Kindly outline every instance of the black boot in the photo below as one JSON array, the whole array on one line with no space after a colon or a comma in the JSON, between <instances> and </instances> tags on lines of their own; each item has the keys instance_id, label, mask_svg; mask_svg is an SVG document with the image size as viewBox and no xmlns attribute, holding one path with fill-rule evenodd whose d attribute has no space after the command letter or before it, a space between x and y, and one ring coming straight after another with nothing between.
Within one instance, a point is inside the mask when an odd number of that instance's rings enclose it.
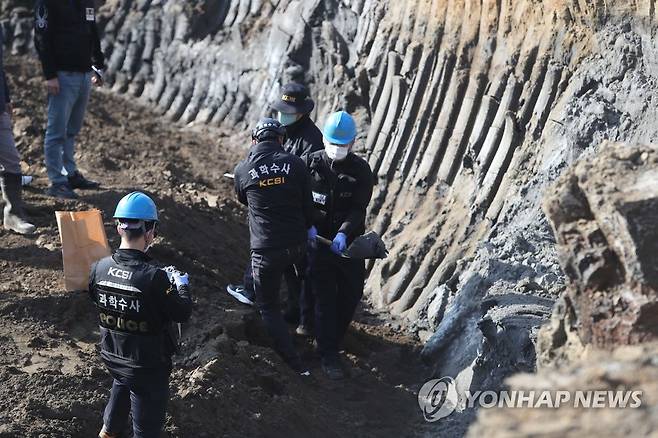
<instances>
[{"instance_id":1,"label":"black boot","mask_svg":"<svg viewBox=\"0 0 658 438\"><path fill-rule=\"evenodd\" d=\"M334 380L340 380L345 378L344 366L340 358L337 354L323 357L321 362L322 368L325 373L329 379Z\"/></svg>"},{"instance_id":2,"label":"black boot","mask_svg":"<svg viewBox=\"0 0 658 438\"><path fill-rule=\"evenodd\" d=\"M96 189L100 187L100 183L86 178L78 171L69 175L68 176L68 184L71 189Z\"/></svg>"},{"instance_id":3,"label":"black boot","mask_svg":"<svg viewBox=\"0 0 658 438\"><path fill-rule=\"evenodd\" d=\"M2 190L3 198L5 202L3 222L5 228L20 234L32 234L36 229L34 225L25 220L22 205L22 186L21 175L17 174L3 173L0 185Z\"/></svg>"},{"instance_id":4,"label":"black boot","mask_svg":"<svg viewBox=\"0 0 658 438\"><path fill-rule=\"evenodd\" d=\"M72 189L67 183L57 183L52 185L46 190L46 194L53 197L63 199L77 199L80 197Z\"/></svg>"}]
</instances>

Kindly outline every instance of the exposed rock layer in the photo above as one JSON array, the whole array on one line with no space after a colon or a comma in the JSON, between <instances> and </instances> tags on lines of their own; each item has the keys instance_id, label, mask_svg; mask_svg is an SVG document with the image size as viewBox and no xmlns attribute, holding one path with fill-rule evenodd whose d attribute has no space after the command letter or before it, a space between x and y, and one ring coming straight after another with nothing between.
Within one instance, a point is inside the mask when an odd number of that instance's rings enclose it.
<instances>
[{"instance_id":1,"label":"exposed rock layer","mask_svg":"<svg viewBox=\"0 0 658 438\"><path fill-rule=\"evenodd\" d=\"M547 193L544 208L556 235L561 264L567 277L568 287L555 308L550 323L540 330L537 355L540 368L538 375L520 374L507 380L509 389L539 394L543 391L567 391L572 399L560 406L546 405L542 409L528 406L499 409L481 409L476 423L469 431L470 436L490 435L495 436L541 435L546 436L654 436L658 430L658 388L655 381L658 375L658 311L658 297L654 275L657 261L655 255L658 182L658 148L654 146L631 146L608 142L602 145L598 155L584 158L566 172ZM577 407L576 403L577 391L601 391L606 393L600 400L609 409ZM617 403L622 400L629 402L633 390L641 403Z\"/></svg>"},{"instance_id":2,"label":"exposed rock layer","mask_svg":"<svg viewBox=\"0 0 658 438\"><path fill-rule=\"evenodd\" d=\"M658 333L658 246L656 223L658 216L658 150L655 146L633 147L608 143L601 147L601 152L594 160L583 160L563 175L549 193L544 207L557 238L561 264L568 280L568 299L573 305L578 323L578 332L584 343L603 348L626 344L633 344L658 339Z\"/></svg>"},{"instance_id":3,"label":"exposed rock layer","mask_svg":"<svg viewBox=\"0 0 658 438\"><path fill-rule=\"evenodd\" d=\"M481 409L478 420L469 430L468 437L490 436L497 437L536 436L551 437L603 436L610 437L633 436L655 436L658 426L658 343L649 343L644 345L620 347L612 351L593 351L586 360L573 363L559 371L551 370L540 371L538 375L520 374L508 379L509 387L518 391L525 391L526 397L532 390L537 394L547 390L554 394L558 391L569 393L570 400L555 408L544 403L543 408L528 408L526 403L525 407L504 409ZM616 408L584 408L582 404L576 406L577 391L590 392L590 407L593 403L595 391L599 391L601 405L616 405ZM637 406L632 398L633 392L641 404ZM580 398L587 403L586 394Z\"/></svg>"}]
</instances>

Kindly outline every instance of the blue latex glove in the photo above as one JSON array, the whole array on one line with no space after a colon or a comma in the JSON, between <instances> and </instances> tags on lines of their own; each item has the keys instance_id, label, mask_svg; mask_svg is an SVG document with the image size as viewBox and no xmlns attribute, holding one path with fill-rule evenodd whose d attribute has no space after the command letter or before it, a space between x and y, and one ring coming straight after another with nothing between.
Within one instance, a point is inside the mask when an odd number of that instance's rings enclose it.
<instances>
[{"instance_id":1,"label":"blue latex glove","mask_svg":"<svg viewBox=\"0 0 658 438\"><path fill-rule=\"evenodd\" d=\"M331 251L338 255L342 255L347 248L347 237L345 233L339 232L334 238L331 247L330 246Z\"/></svg>"},{"instance_id":2,"label":"blue latex glove","mask_svg":"<svg viewBox=\"0 0 658 438\"><path fill-rule=\"evenodd\" d=\"M318 233L316 227L312 226L308 229L307 234L308 244L313 248L315 248L317 243L317 237Z\"/></svg>"}]
</instances>

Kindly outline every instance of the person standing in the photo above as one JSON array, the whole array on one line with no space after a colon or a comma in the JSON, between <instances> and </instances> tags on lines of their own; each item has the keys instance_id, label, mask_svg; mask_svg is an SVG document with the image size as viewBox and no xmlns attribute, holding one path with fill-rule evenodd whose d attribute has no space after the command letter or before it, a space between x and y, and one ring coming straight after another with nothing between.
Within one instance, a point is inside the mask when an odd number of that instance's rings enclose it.
<instances>
[{"instance_id":1,"label":"person standing","mask_svg":"<svg viewBox=\"0 0 658 438\"><path fill-rule=\"evenodd\" d=\"M306 155L323 149L323 142L322 133L310 117L310 113L315 108L315 103L310 97L308 90L304 85L292 82L283 86L281 98L272 105L272 109L277 112L277 118L281 124L285 127L287 136L284 145L285 151L302 158Z\"/></svg>"},{"instance_id":2,"label":"person standing","mask_svg":"<svg viewBox=\"0 0 658 438\"><path fill-rule=\"evenodd\" d=\"M292 82L282 86L281 97L272 106L278 120L286 129L286 137L282 148L287 152L302 158L309 154L323 149L322 133L313 121L310 116L315 106L307 88L301 84ZM310 291L310 281L306 278L307 264L306 256L300 262L290 267L284 273L288 296L284 318L288 322L298 326L296 333L310 337L313 323L313 297ZM249 266L245 273L242 285L228 284L227 292L243 303L253 305L253 280Z\"/></svg>"},{"instance_id":3,"label":"person standing","mask_svg":"<svg viewBox=\"0 0 658 438\"><path fill-rule=\"evenodd\" d=\"M111 438L119 436L126 426L131 410L133 421L133 430L135 438L150 438L159 437L165 420L166 405L169 397L169 378L172 368L171 356L176 350L176 342L171 332L171 324L175 322L182 323L189 319L192 309L188 276L171 267L159 269L146 253L157 233L158 216L156 207L151 198L140 192L133 192L123 197L117 205L114 216L117 222L117 231L121 237L121 247L111 256L102 259L92 265L90 274L89 293L98 310L101 340L101 357L113 379L110 398L104 412L102 429L99 438Z\"/></svg>"},{"instance_id":4,"label":"person standing","mask_svg":"<svg viewBox=\"0 0 658 438\"><path fill-rule=\"evenodd\" d=\"M354 239L365 232L366 210L371 199L374 180L372 172L366 161L351 152L357 133L356 125L351 115L342 110L330 115L323 129L325 149L306 156L306 163L311 175L312 193L315 208L314 223L319 235L333 240L330 247L318 245L310 269L310 276L315 297L315 334L324 372L331 379L344 379L344 369L339 354L339 348L363 294L365 278L365 261L341 257Z\"/></svg>"},{"instance_id":5,"label":"person standing","mask_svg":"<svg viewBox=\"0 0 658 438\"><path fill-rule=\"evenodd\" d=\"M239 201L248 207L251 256L251 265L256 303L269 335L273 339L275 349L292 369L299 372L305 371L280 311L279 290L282 276L285 271L303 259L306 252L307 240L313 241L317 234L312 224L312 203L309 176L303 162L300 158L286 152L282 148L285 130L277 120L266 118L260 121L252 132L252 145L248 157L237 165L234 172L236 193Z\"/></svg>"},{"instance_id":6,"label":"person standing","mask_svg":"<svg viewBox=\"0 0 658 438\"><path fill-rule=\"evenodd\" d=\"M44 146L45 163L51 185L47 191L48 195L55 197L73 199L78 197L73 189L93 189L99 187L99 183L86 178L78 171L75 159L75 139L82 127L92 84L100 87L103 83L104 56L101 48L99 34L96 21L96 8L93 0L37 0L35 6L35 45L40 59L48 93L48 118Z\"/></svg>"},{"instance_id":7,"label":"person standing","mask_svg":"<svg viewBox=\"0 0 658 438\"><path fill-rule=\"evenodd\" d=\"M3 59L4 35L0 27L0 177L0 185L5 205L3 211L3 224L5 228L20 234L32 234L36 230L35 226L25 220L22 198L22 174L20 164L20 155L16 147L13 134L11 117L13 111L11 102L10 93L4 68Z\"/></svg>"},{"instance_id":8,"label":"person standing","mask_svg":"<svg viewBox=\"0 0 658 438\"><path fill-rule=\"evenodd\" d=\"M287 138L284 144L284 151L303 158L309 154L323 150L323 140L322 133L310 117L311 113L315 106L307 88L302 84L291 82L282 87L281 98L271 106L277 113L277 118L286 129ZM299 263L284 272L288 295L284 317L289 323L298 325L296 330L297 334L305 336L312 336L314 323L314 301L311 289L311 282L308 276L308 265L313 253L310 253Z\"/></svg>"}]
</instances>

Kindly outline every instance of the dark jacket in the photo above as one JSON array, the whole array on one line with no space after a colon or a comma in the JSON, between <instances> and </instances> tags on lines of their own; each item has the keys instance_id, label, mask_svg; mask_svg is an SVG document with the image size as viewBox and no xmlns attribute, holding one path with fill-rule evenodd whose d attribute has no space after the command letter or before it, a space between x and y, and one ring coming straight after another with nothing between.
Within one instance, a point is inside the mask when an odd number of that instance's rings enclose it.
<instances>
[{"instance_id":1,"label":"dark jacket","mask_svg":"<svg viewBox=\"0 0 658 438\"><path fill-rule=\"evenodd\" d=\"M119 249L116 253L93 264L90 271L89 294L99 310L101 358L111 372L128 378L158 375L168 375L171 370L171 356L175 351L175 342L170 331L172 322L184 322L190 317L192 304L187 285L178 290L170 282L166 273L153 264L151 258L140 250Z\"/></svg>"},{"instance_id":2,"label":"dark jacket","mask_svg":"<svg viewBox=\"0 0 658 438\"><path fill-rule=\"evenodd\" d=\"M369 165L365 160L351 153L344 160L333 162L329 159L324 151L318 151L304 158L311 176L312 194L315 208L314 213L314 223L320 235L332 240L339 231L346 234L348 238L348 244L365 232L365 225L366 211L372 195L374 178Z\"/></svg>"},{"instance_id":3,"label":"dark jacket","mask_svg":"<svg viewBox=\"0 0 658 438\"><path fill-rule=\"evenodd\" d=\"M275 142L266 141L253 145L247 158L239 163L235 169L235 188L239 201L248 207L251 249L282 249L305 242L307 238L307 229L311 226L313 210L309 177L303 161L299 158L286 152Z\"/></svg>"},{"instance_id":4,"label":"dark jacket","mask_svg":"<svg viewBox=\"0 0 658 438\"><path fill-rule=\"evenodd\" d=\"M100 69L104 69L104 56L101 50L100 40L96 20L96 11L93 0L37 0L35 6L35 44L46 79L51 79L57 77L57 71L84 72L90 72L92 64Z\"/></svg>"},{"instance_id":5,"label":"dark jacket","mask_svg":"<svg viewBox=\"0 0 658 438\"><path fill-rule=\"evenodd\" d=\"M0 115L6 111L6 104L11 101L9 89L7 80L4 68L4 55L3 51L4 43L4 34L0 26Z\"/></svg>"},{"instance_id":6,"label":"dark jacket","mask_svg":"<svg viewBox=\"0 0 658 438\"><path fill-rule=\"evenodd\" d=\"M285 151L302 158L306 155L324 149L323 142L323 136L321 132L308 115L304 115L300 120L293 124L286 127L286 131L287 137L283 147Z\"/></svg>"}]
</instances>

